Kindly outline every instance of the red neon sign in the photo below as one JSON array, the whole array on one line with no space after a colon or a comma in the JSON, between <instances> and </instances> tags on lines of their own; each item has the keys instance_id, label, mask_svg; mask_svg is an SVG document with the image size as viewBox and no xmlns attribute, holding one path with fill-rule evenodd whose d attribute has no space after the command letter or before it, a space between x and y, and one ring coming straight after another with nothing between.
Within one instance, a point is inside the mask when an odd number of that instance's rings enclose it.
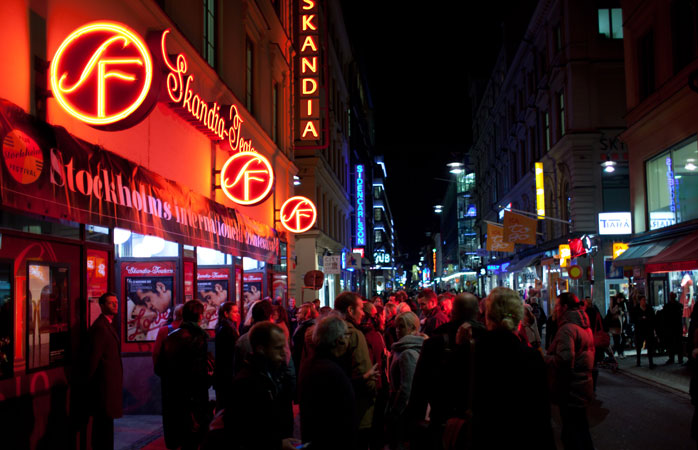
<instances>
[{"instance_id":1,"label":"red neon sign","mask_svg":"<svg viewBox=\"0 0 698 450\"><path fill-rule=\"evenodd\" d=\"M301 196L295 196L290 198L282 205L280 213L280 219L283 226L292 233L301 233L310 229L315 223L317 216L317 211L315 206L312 201L305 197Z\"/></svg>"},{"instance_id":2,"label":"red neon sign","mask_svg":"<svg viewBox=\"0 0 698 450\"><path fill-rule=\"evenodd\" d=\"M229 199L238 204L247 206L259 204L265 200L271 193L274 181L273 169L267 158L256 152L248 152L236 153L226 161L221 171L221 186L224 193Z\"/></svg>"},{"instance_id":3,"label":"red neon sign","mask_svg":"<svg viewBox=\"0 0 698 450\"><path fill-rule=\"evenodd\" d=\"M124 25L111 22L93 22L77 29L64 40L54 55L50 68L50 79L53 96L65 111L74 117L88 124L99 127L131 126L148 112L148 108L133 116L148 96L153 76L153 68L152 59L146 45L139 35ZM127 125L117 125L129 117L131 119Z\"/></svg>"}]
</instances>

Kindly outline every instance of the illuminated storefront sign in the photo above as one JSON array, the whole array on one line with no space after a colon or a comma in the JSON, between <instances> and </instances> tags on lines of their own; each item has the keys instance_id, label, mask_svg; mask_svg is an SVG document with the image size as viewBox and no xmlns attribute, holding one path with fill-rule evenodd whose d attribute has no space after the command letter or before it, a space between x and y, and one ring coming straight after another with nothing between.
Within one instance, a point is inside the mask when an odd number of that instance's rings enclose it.
<instances>
[{"instance_id":1,"label":"illuminated storefront sign","mask_svg":"<svg viewBox=\"0 0 698 450\"><path fill-rule=\"evenodd\" d=\"M238 204L248 206L263 202L271 193L274 182L273 170L269 161L262 155L256 152L239 152L229 158L223 166L220 176L222 190L229 199Z\"/></svg>"},{"instance_id":2,"label":"illuminated storefront sign","mask_svg":"<svg viewBox=\"0 0 698 450\"><path fill-rule=\"evenodd\" d=\"M356 253L360 254L361 258L365 257L365 249L363 248L353 248L352 251L352 253Z\"/></svg>"},{"instance_id":3,"label":"illuminated storefront sign","mask_svg":"<svg viewBox=\"0 0 698 450\"><path fill-rule=\"evenodd\" d=\"M373 256L375 264L390 264L391 262L391 258L390 254L386 253L383 251L376 251L378 252L374 252Z\"/></svg>"},{"instance_id":4,"label":"illuminated storefront sign","mask_svg":"<svg viewBox=\"0 0 698 450\"><path fill-rule=\"evenodd\" d=\"M50 74L52 92L61 107L75 118L96 127L108 130L120 130L133 126L146 117L154 107L159 97L160 77L164 83L168 102L176 112L215 142L226 141L233 152L256 151L251 139L245 139L241 132L244 120L236 105L224 105L206 100L195 90L194 75L188 73L188 63L184 54L178 53L172 64L166 45L169 29L163 31L159 39L148 39L150 50L141 37L125 25L113 22L94 22L79 28L69 35L62 43L52 59ZM159 57L154 62L150 52Z\"/></svg>"},{"instance_id":5,"label":"illuminated storefront sign","mask_svg":"<svg viewBox=\"0 0 698 450\"><path fill-rule=\"evenodd\" d=\"M299 140L304 141L317 141L321 139L320 132L320 72L321 68L320 61L319 34L319 9L317 0L300 0L299 5L299 41L300 45L297 63L299 98L298 116L300 120L299 127Z\"/></svg>"},{"instance_id":6,"label":"illuminated storefront sign","mask_svg":"<svg viewBox=\"0 0 698 450\"><path fill-rule=\"evenodd\" d=\"M536 205L538 217L539 219L543 219L545 216L545 204L544 183L543 162L535 162L535 176L536 198Z\"/></svg>"},{"instance_id":7,"label":"illuminated storefront sign","mask_svg":"<svg viewBox=\"0 0 698 450\"><path fill-rule=\"evenodd\" d=\"M571 257L571 250L569 245L567 244L561 244L563 245L559 245L559 249L560 267L567 267L569 263L569 261Z\"/></svg>"},{"instance_id":8,"label":"illuminated storefront sign","mask_svg":"<svg viewBox=\"0 0 698 450\"><path fill-rule=\"evenodd\" d=\"M620 243L614 242L613 245L612 249L613 255L613 259L615 259L625 252L629 247L630 246L626 243Z\"/></svg>"},{"instance_id":9,"label":"illuminated storefront sign","mask_svg":"<svg viewBox=\"0 0 698 450\"><path fill-rule=\"evenodd\" d=\"M291 232L296 233L301 233L310 229L315 223L317 216L317 211L315 206L312 201L305 197L301 196L296 196L288 199L282 206L280 212L280 221L285 228Z\"/></svg>"},{"instance_id":10,"label":"illuminated storefront sign","mask_svg":"<svg viewBox=\"0 0 698 450\"><path fill-rule=\"evenodd\" d=\"M153 77L153 63L149 50L140 36L122 24L107 22L93 22L77 29L64 40L52 58L50 69L50 80L53 96L64 110L74 117L88 124L99 127L125 128L133 125L145 117L151 105L143 105L150 90ZM142 106L146 109L135 117L131 116Z\"/></svg>"},{"instance_id":11,"label":"illuminated storefront sign","mask_svg":"<svg viewBox=\"0 0 698 450\"><path fill-rule=\"evenodd\" d=\"M356 246L366 246L365 218L365 194L364 189L365 185L364 172L364 165L356 165L356 223L355 234Z\"/></svg>"},{"instance_id":12,"label":"illuminated storefront sign","mask_svg":"<svg viewBox=\"0 0 698 450\"><path fill-rule=\"evenodd\" d=\"M603 235L620 234L632 234L631 216L631 212L615 212L613 213L599 213L598 217L599 229L599 234Z\"/></svg>"},{"instance_id":13,"label":"illuminated storefront sign","mask_svg":"<svg viewBox=\"0 0 698 450\"><path fill-rule=\"evenodd\" d=\"M649 213L650 219L650 230L653 230L677 224L676 223L676 216L675 212L669 211L653 211Z\"/></svg>"}]
</instances>

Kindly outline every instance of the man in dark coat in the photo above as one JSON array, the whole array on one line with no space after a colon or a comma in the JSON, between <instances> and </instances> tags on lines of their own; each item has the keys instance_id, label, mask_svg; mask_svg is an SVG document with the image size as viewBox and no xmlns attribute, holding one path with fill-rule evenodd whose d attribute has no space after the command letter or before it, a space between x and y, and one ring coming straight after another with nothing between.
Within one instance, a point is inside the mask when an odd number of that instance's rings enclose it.
<instances>
[{"instance_id":1,"label":"man in dark coat","mask_svg":"<svg viewBox=\"0 0 698 450\"><path fill-rule=\"evenodd\" d=\"M316 349L313 357L303 368L299 382L299 394L301 433L303 441L311 444L312 449L325 450L354 450L358 424L356 414L354 391L351 380L340 364L339 358L346 353L348 347L347 324L337 315L329 315L321 320L314 330L314 338Z\"/></svg>"},{"instance_id":2,"label":"man in dark coat","mask_svg":"<svg viewBox=\"0 0 698 450\"><path fill-rule=\"evenodd\" d=\"M226 447L239 450L258 449L293 449L294 441L291 437L293 433L292 393L288 391L290 386L284 379L287 358L286 351L286 339L284 331L277 325L269 321L263 321L254 325L249 332L249 336L252 352L247 358L241 370L237 373L231 386L231 395L235 400L235 405L229 405L224 412L224 421L225 433L228 437Z\"/></svg>"},{"instance_id":3,"label":"man in dark coat","mask_svg":"<svg viewBox=\"0 0 698 450\"><path fill-rule=\"evenodd\" d=\"M212 413L208 405L208 388L210 384L209 378L207 344L208 334L198 325L204 312L205 306L197 300L189 300L183 307L183 320L179 328L168 335L164 342L155 369L156 374L161 377L163 390L163 424L166 446L170 448L195 449L202 441L210 420Z\"/></svg>"},{"instance_id":4,"label":"man in dark coat","mask_svg":"<svg viewBox=\"0 0 698 450\"><path fill-rule=\"evenodd\" d=\"M646 346L650 370L655 368L653 361L654 351L656 343L655 339L656 323L654 311L652 307L647 304L647 300L645 296L641 296L638 305L631 310L631 316L635 325L635 333L634 333L636 349L636 365L641 367L641 351L644 343Z\"/></svg>"},{"instance_id":5,"label":"man in dark coat","mask_svg":"<svg viewBox=\"0 0 698 450\"><path fill-rule=\"evenodd\" d=\"M233 313L233 309L238 307L234 302L229 301L223 303L219 309L219 319L216 326L215 341L215 358L214 385L216 392L217 405L218 409L224 408L228 403L228 391L234 376L234 357L235 345L239 337L239 333L232 319Z\"/></svg>"},{"instance_id":6,"label":"man in dark coat","mask_svg":"<svg viewBox=\"0 0 698 450\"><path fill-rule=\"evenodd\" d=\"M114 449L114 418L122 417L122 393L123 369L120 354L120 341L112 322L118 311L118 299L114 293L105 293L99 299L99 303L102 313L91 326L88 332L88 355L86 380L90 413L93 417L92 434L92 448L99 449Z\"/></svg>"},{"instance_id":7,"label":"man in dark coat","mask_svg":"<svg viewBox=\"0 0 698 450\"><path fill-rule=\"evenodd\" d=\"M679 364L683 363L682 339L683 331L683 305L677 301L677 294L672 291L669 295L669 300L663 309L663 335L665 339L665 344L669 357L666 364L671 364L675 362L675 355L677 355Z\"/></svg>"},{"instance_id":8,"label":"man in dark coat","mask_svg":"<svg viewBox=\"0 0 698 450\"><path fill-rule=\"evenodd\" d=\"M453 300L452 319L435 330L432 337L424 342L415 370L407 413L411 421L420 422L425 418L428 404L431 408L428 441L433 442L440 442L443 427L448 418L455 416L465 402L465 390L464 374L469 373L467 351L456 345L456 336L459 328L466 322L471 325L473 338L477 341L485 332L485 326L476 320L479 314L478 300L472 293L462 293Z\"/></svg>"},{"instance_id":9,"label":"man in dark coat","mask_svg":"<svg viewBox=\"0 0 698 450\"><path fill-rule=\"evenodd\" d=\"M418 296L418 300L422 313L422 318L425 320L421 331L431 337L436 329L440 326L448 322L448 318L438 307L438 298L435 292L430 289L423 289Z\"/></svg>"}]
</instances>

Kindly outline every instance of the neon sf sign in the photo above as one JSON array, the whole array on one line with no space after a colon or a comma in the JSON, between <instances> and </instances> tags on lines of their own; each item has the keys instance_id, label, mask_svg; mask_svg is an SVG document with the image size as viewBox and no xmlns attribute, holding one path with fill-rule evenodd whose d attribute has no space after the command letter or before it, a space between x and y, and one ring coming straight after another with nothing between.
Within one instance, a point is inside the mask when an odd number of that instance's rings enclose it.
<instances>
[{"instance_id":1,"label":"neon sf sign","mask_svg":"<svg viewBox=\"0 0 698 450\"><path fill-rule=\"evenodd\" d=\"M151 108L144 103L149 94L153 78L153 65L151 56L145 43L136 33L124 25L106 22L94 22L77 29L64 40L56 52L50 66L50 81L53 95L63 109L77 119L96 127L113 127L123 122L145 105L145 111L140 111L136 121L145 117ZM122 129L133 125L137 122L125 122Z\"/></svg>"},{"instance_id":2,"label":"neon sf sign","mask_svg":"<svg viewBox=\"0 0 698 450\"><path fill-rule=\"evenodd\" d=\"M301 196L296 196L288 199L282 206L280 212L280 221L285 228L291 232L296 233L301 233L310 229L315 223L317 216L317 211L315 206L312 201L305 197Z\"/></svg>"},{"instance_id":3,"label":"neon sf sign","mask_svg":"<svg viewBox=\"0 0 698 450\"><path fill-rule=\"evenodd\" d=\"M225 195L234 202L241 205L249 206L261 203L271 194L274 182L273 170L269 160L259 153L251 151L237 153L228 159L221 170L221 187Z\"/></svg>"},{"instance_id":4,"label":"neon sf sign","mask_svg":"<svg viewBox=\"0 0 698 450\"><path fill-rule=\"evenodd\" d=\"M366 246L365 223L365 206L364 187L365 183L364 178L364 165L357 165L356 168L356 240L356 246Z\"/></svg>"},{"instance_id":5,"label":"neon sf sign","mask_svg":"<svg viewBox=\"0 0 698 450\"><path fill-rule=\"evenodd\" d=\"M300 97L299 109L300 127L300 141L312 141L320 139L319 130L319 105L320 93L319 89L320 75L319 55L318 6L316 0L301 0L300 7L299 41L301 42L298 64Z\"/></svg>"}]
</instances>

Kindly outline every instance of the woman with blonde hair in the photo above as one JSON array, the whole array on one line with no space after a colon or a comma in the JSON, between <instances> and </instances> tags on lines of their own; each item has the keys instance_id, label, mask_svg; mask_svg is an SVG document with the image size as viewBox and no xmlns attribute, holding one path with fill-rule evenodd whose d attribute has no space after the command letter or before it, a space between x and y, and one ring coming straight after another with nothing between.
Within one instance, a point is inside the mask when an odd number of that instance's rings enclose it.
<instances>
[{"instance_id":1,"label":"woman with blonde hair","mask_svg":"<svg viewBox=\"0 0 698 450\"><path fill-rule=\"evenodd\" d=\"M552 430L545 365L541 354L521 341L517 335L524 313L523 301L517 292L503 287L496 287L486 299L486 323L488 331L474 345L475 353L474 384L477 388L473 394L473 448L517 448L524 435L532 448L555 449ZM506 432L502 432L502 424L506 424Z\"/></svg>"},{"instance_id":2,"label":"woman with blonde hair","mask_svg":"<svg viewBox=\"0 0 698 450\"><path fill-rule=\"evenodd\" d=\"M406 417L405 412L411 391L413 377L422 346L426 336L420 333L420 320L412 311L399 313L396 319L397 342L392 344L392 353L390 359L390 365L389 380L390 384L388 404L386 410L386 419L389 423L390 444L393 449L400 449L405 447L406 435L405 429Z\"/></svg>"}]
</instances>

